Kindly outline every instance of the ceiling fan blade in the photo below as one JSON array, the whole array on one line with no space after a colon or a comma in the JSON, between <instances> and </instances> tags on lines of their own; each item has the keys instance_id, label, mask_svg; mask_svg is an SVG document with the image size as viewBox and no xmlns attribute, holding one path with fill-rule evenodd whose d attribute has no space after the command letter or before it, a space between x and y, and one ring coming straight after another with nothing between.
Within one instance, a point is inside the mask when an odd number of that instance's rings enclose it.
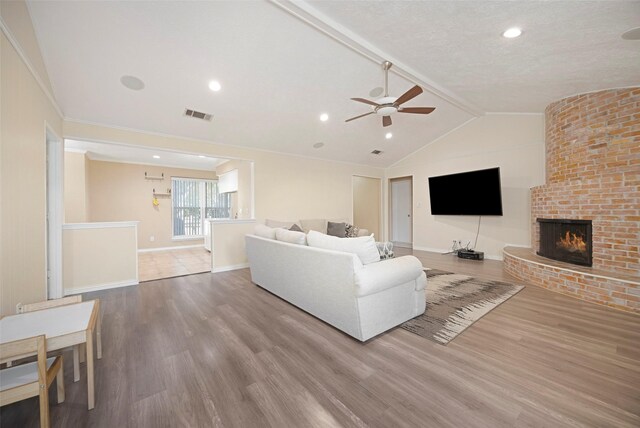
<instances>
[{"instance_id":1,"label":"ceiling fan blade","mask_svg":"<svg viewBox=\"0 0 640 428\"><path fill-rule=\"evenodd\" d=\"M389 116L384 116L382 117L383 127L385 127L390 126L392 123L391 117Z\"/></svg>"},{"instance_id":2,"label":"ceiling fan blade","mask_svg":"<svg viewBox=\"0 0 640 428\"><path fill-rule=\"evenodd\" d=\"M345 122L348 122L362 117L370 115L376 113L372 111L372 112L367 113L345 120Z\"/></svg>"},{"instance_id":3,"label":"ceiling fan blade","mask_svg":"<svg viewBox=\"0 0 640 428\"><path fill-rule=\"evenodd\" d=\"M417 96L423 92L422 88L417 85L410 89L398 98L394 103L395 104L399 106L400 105L412 99Z\"/></svg>"},{"instance_id":4,"label":"ceiling fan blade","mask_svg":"<svg viewBox=\"0 0 640 428\"><path fill-rule=\"evenodd\" d=\"M397 111L400 113L405 113L424 114L428 114L434 111L436 109L433 107L406 107L408 108L403 108Z\"/></svg>"},{"instance_id":5,"label":"ceiling fan blade","mask_svg":"<svg viewBox=\"0 0 640 428\"><path fill-rule=\"evenodd\" d=\"M351 100L352 100L367 104L374 106L378 106L380 105L376 103L372 101L371 101L361 98L351 98Z\"/></svg>"}]
</instances>

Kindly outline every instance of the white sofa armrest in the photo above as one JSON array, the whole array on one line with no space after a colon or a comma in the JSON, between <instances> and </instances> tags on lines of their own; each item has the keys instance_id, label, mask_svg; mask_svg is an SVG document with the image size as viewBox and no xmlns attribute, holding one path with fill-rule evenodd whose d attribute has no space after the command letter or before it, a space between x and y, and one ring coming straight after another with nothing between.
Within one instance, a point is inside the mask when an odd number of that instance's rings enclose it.
<instances>
[{"instance_id":1,"label":"white sofa armrest","mask_svg":"<svg viewBox=\"0 0 640 428\"><path fill-rule=\"evenodd\" d=\"M423 271L423 267L420 261L414 256L403 256L365 265L362 269L355 272L356 295L359 297L373 294L411 281L416 281L416 290L424 289L426 285L426 276Z\"/></svg>"}]
</instances>

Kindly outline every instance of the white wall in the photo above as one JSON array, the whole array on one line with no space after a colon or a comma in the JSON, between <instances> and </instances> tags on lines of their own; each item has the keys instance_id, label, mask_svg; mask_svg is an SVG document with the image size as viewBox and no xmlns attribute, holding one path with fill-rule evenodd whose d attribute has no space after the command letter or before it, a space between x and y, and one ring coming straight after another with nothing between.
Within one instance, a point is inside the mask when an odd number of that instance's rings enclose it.
<instances>
[{"instance_id":1,"label":"white wall","mask_svg":"<svg viewBox=\"0 0 640 428\"><path fill-rule=\"evenodd\" d=\"M434 216L430 214L428 186L428 177L459 172L496 167L501 167L503 217L483 217L476 250L485 251L485 257L501 259L503 246L508 245L530 246L530 207L529 188L544 183L544 119L543 115L521 114L489 114L473 120L444 136L386 170L386 177L390 178L413 175L413 216L414 220L413 239L413 248L418 249L444 252L450 249L454 239L473 243L477 230L478 216Z\"/></svg>"}]
</instances>

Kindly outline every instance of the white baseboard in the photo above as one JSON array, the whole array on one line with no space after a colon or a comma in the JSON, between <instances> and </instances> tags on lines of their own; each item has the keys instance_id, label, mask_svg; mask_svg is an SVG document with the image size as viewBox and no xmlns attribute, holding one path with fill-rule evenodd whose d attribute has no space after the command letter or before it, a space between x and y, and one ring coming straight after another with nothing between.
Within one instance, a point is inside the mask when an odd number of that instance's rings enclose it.
<instances>
[{"instance_id":1,"label":"white baseboard","mask_svg":"<svg viewBox=\"0 0 640 428\"><path fill-rule=\"evenodd\" d=\"M199 245L178 246L168 247L151 248L145 249L137 249L138 253L157 252L157 251L178 250L185 249L200 248L204 248L204 243Z\"/></svg>"},{"instance_id":2,"label":"white baseboard","mask_svg":"<svg viewBox=\"0 0 640 428\"><path fill-rule=\"evenodd\" d=\"M452 252L450 248L446 249L436 248L426 247L422 247L414 246L413 249L416 250L424 251L435 252L443 254L448 252ZM485 253L484 257L485 259L502 261L504 256L500 255L490 255Z\"/></svg>"},{"instance_id":3,"label":"white baseboard","mask_svg":"<svg viewBox=\"0 0 640 428\"><path fill-rule=\"evenodd\" d=\"M247 261L247 263L225 266L213 268L211 271L213 273L225 272L228 271L241 269L249 267L249 263Z\"/></svg>"},{"instance_id":4,"label":"white baseboard","mask_svg":"<svg viewBox=\"0 0 640 428\"><path fill-rule=\"evenodd\" d=\"M128 280L117 282L107 283L90 286L86 287L70 289L64 289L64 296L83 293L110 289L123 287L137 285L140 283L137 279Z\"/></svg>"}]
</instances>

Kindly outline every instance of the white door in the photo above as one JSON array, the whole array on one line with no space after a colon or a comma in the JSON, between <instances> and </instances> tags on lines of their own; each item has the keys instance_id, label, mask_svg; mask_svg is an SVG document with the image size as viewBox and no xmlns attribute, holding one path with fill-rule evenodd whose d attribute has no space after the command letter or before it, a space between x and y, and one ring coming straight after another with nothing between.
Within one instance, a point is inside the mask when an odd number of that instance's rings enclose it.
<instances>
[{"instance_id":1,"label":"white door","mask_svg":"<svg viewBox=\"0 0 640 428\"><path fill-rule=\"evenodd\" d=\"M390 187L391 215L391 234L390 239L396 246L412 247L412 177L403 177L405 178L392 179Z\"/></svg>"}]
</instances>

